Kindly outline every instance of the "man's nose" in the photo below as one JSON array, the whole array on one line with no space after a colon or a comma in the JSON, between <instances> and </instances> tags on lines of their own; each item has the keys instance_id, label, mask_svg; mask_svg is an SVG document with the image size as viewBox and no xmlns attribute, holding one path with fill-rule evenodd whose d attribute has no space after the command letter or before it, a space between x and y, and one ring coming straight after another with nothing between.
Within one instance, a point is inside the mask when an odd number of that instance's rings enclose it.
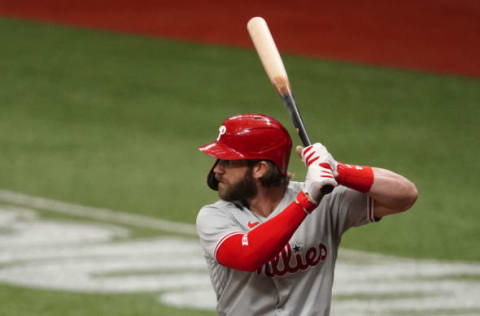
<instances>
[{"instance_id":1,"label":"man's nose","mask_svg":"<svg viewBox=\"0 0 480 316\"><path fill-rule=\"evenodd\" d=\"M213 172L219 174L217 173L222 173L224 172L224 168L223 163L219 160L216 164L213 170Z\"/></svg>"}]
</instances>

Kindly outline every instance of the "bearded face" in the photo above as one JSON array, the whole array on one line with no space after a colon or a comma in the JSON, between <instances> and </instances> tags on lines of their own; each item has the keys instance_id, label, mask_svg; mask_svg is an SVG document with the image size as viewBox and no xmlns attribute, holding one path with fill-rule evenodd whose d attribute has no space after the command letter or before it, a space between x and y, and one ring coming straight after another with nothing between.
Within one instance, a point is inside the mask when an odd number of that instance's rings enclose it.
<instances>
[{"instance_id":1,"label":"bearded face","mask_svg":"<svg viewBox=\"0 0 480 316\"><path fill-rule=\"evenodd\" d=\"M218 192L219 196L222 200L229 201L234 201L245 200L254 197L257 193L257 189L255 180L253 176L253 168L249 167L245 170L245 175L236 179L228 179L221 177L219 180Z\"/></svg>"}]
</instances>

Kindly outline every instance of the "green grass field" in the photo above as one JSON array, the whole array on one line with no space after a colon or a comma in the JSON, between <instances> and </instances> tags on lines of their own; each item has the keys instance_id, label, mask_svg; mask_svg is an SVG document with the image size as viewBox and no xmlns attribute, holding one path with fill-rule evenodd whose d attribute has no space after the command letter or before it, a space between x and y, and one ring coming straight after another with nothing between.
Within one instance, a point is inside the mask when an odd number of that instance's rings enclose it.
<instances>
[{"instance_id":1,"label":"green grass field","mask_svg":"<svg viewBox=\"0 0 480 316\"><path fill-rule=\"evenodd\" d=\"M100 295L96 294L60 293L58 291L30 290L15 287L0 285L2 304L0 315L17 316L33 315L38 316L62 315L69 316L98 315L139 316L150 315L165 315L180 316L189 315L200 316L215 315L215 313L204 311L174 308L161 305L156 302L151 294L131 294L113 295L104 294Z\"/></svg>"},{"instance_id":2,"label":"green grass field","mask_svg":"<svg viewBox=\"0 0 480 316\"><path fill-rule=\"evenodd\" d=\"M272 115L288 126L296 143L287 114L265 75L255 52L234 48L210 46L144 37L41 24L0 18L0 35L3 42L0 61L0 188L86 205L136 213L193 224L199 207L216 199L216 194L205 186L205 176L214 160L197 151L197 146L215 139L220 122L230 115L245 112L257 112ZM387 217L381 223L350 231L344 238L343 247L417 258L480 261L479 230L480 212L477 202L480 146L480 80L472 78L442 76L310 59L285 55L284 60L307 127L313 140L323 142L338 160L388 168L405 175L416 183L420 196L413 210L403 215ZM177 310L162 306L150 307L148 295L122 297L63 294L23 289L1 285L0 301L8 301L6 315L48 315L40 311L60 300L73 309L63 315L110 315L106 310L109 304L124 304L124 315L166 314L171 315L205 315L210 313ZM45 297L40 306L21 307L11 297L30 297L37 294ZM306 171L297 157L292 155L291 169L301 181ZM83 299L91 303L88 311L77 312L74 307Z\"/></svg>"}]
</instances>

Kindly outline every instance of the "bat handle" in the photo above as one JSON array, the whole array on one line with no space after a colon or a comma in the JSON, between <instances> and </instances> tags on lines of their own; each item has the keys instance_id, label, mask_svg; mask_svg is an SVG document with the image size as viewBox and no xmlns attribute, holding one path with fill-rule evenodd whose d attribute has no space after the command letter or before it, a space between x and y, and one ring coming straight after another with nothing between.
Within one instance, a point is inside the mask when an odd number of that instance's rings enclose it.
<instances>
[{"instance_id":1,"label":"bat handle","mask_svg":"<svg viewBox=\"0 0 480 316\"><path fill-rule=\"evenodd\" d=\"M311 142L305 128L304 124L297 107L293 95L290 93L286 93L288 94L282 95L282 99L288 112L289 113L294 126L305 148L311 145Z\"/></svg>"},{"instance_id":2,"label":"bat handle","mask_svg":"<svg viewBox=\"0 0 480 316\"><path fill-rule=\"evenodd\" d=\"M305 148L312 144L310 140L305 127L302 119L295 102L293 95L289 92L288 94L281 96L288 111L299 136ZM335 186L330 185L326 185L321 188L321 193L324 195L328 194L332 192Z\"/></svg>"}]
</instances>

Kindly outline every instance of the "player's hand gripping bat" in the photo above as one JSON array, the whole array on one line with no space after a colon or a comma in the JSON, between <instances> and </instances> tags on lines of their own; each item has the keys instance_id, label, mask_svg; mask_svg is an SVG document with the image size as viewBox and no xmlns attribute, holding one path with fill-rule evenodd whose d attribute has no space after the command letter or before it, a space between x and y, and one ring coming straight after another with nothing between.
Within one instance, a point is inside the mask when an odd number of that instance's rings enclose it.
<instances>
[{"instance_id":1,"label":"player's hand gripping bat","mask_svg":"<svg viewBox=\"0 0 480 316\"><path fill-rule=\"evenodd\" d=\"M281 97L291 117L293 124L299 135L304 146L306 147L312 145L294 99L286 71L278 50L273 39L266 22L262 17L252 17L247 24L248 31L265 70L273 85ZM333 186L327 185L322 188L322 194L328 194L333 190Z\"/></svg>"}]
</instances>

